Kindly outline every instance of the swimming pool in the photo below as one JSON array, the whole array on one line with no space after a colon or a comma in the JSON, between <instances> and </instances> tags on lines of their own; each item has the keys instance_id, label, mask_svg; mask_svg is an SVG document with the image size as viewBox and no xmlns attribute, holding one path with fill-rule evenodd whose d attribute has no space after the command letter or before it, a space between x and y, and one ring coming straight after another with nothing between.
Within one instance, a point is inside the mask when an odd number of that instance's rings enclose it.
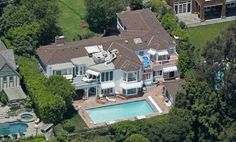
<instances>
[{"instance_id":1,"label":"swimming pool","mask_svg":"<svg viewBox=\"0 0 236 142\"><path fill-rule=\"evenodd\" d=\"M139 116L147 115L155 113L155 111L151 106L146 100L139 100L141 101L137 101L119 104L113 105L104 106L95 108L87 109L86 111L94 123L110 122L111 121L125 119L134 117Z\"/></svg>"},{"instance_id":2,"label":"swimming pool","mask_svg":"<svg viewBox=\"0 0 236 142\"><path fill-rule=\"evenodd\" d=\"M20 122L12 122L8 123L1 123L0 126L0 135L4 135L2 136L8 135L20 133L22 134L22 133L26 132L26 130L28 127L28 125L24 123Z\"/></svg>"},{"instance_id":3,"label":"swimming pool","mask_svg":"<svg viewBox=\"0 0 236 142\"><path fill-rule=\"evenodd\" d=\"M143 64L145 68L149 67L150 65L150 61L148 57L147 56L143 56Z\"/></svg>"}]
</instances>

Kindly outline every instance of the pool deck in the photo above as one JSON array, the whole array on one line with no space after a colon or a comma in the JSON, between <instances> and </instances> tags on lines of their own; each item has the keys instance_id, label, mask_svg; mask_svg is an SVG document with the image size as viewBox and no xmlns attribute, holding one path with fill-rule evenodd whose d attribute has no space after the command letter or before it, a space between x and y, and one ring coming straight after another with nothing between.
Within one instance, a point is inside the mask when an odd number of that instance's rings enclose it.
<instances>
[{"instance_id":1,"label":"pool deck","mask_svg":"<svg viewBox=\"0 0 236 142\"><path fill-rule=\"evenodd\" d=\"M139 97L130 98L126 99L121 97L116 97L116 102L109 102L104 100L103 102L98 101L98 100L96 97L90 98L86 100L77 100L73 102L73 106L77 109L80 115L83 119L89 128L102 127L108 125L105 123L94 124L90 117L88 115L86 111L86 109L100 106L105 106L115 104L123 103L127 102L131 102L145 99L149 101L148 97L151 96L155 102L163 112L157 112L151 115L146 116L146 118L153 117L151 116L161 115L169 112L170 108L165 104L165 100L162 91L163 93L163 85L155 86L154 84L153 86L149 86L147 89L147 91L143 96ZM138 120L135 118L131 118L129 119L125 119L131 121ZM123 121L125 120L123 119L121 120L116 120L116 122Z\"/></svg>"},{"instance_id":2,"label":"pool deck","mask_svg":"<svg viewBox=\"0 0 236 142\"><path fill-rule=\"evenodd\" d=\"M29 124L28 125L28 127L25 133L25 137L35 136L37 134L41 132L38 131L37 133L36 130L34 127L35 125L34 121L32 122L27 122L29 123L25 122L22 122L23 123ZM17 120L19 119L19 116L12 116L8 117L1 117L0 119L0 123L16 122L20 122L22 121ZM2 115L5 116L6 112L9 111L9 107L7 106L5 107L0 107L0 114L4 114ZM32 114L36 120L36 116L35 114L31 112L30 114Z\"/></svg>"}]
</instances>

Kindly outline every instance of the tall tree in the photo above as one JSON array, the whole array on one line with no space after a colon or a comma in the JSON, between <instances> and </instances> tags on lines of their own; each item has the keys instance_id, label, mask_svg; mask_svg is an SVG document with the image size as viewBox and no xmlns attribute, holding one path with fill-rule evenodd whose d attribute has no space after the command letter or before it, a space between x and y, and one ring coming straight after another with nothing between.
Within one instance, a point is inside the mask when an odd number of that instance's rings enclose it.
<instances>
[{"instance_id":1,"label":"tall tree","mask_svg":"<svg viewBox=\"0 0 236 142\"><path fill-rule=\"evenodd\" d=\"M34 53L34 51L38 43L39 30L39 26L37 23L34 23L30 24L26 24L19 27L13 28L10 29L7 33L6 38L11 41L11 46L8 48L13 48L15 52L19 55L33 55Z\"/></svg>"},{"instance_id":2,"label":"tall tree","mask_svg":"<svg viewBox=\"0 0 236 142\"><path fill-rule=\"evenodd\" d=\"M129 5L132 10L136 10L144 8L143 7L143 0L130 0L130 4Z\"/></svg>"},{"instance_id":3,"label":"tall tree","mask_svg":"<svg viewBox=\"0 0 236 142\"><path fill-rule=\"evenodd\" d=\"M96 32L105 32L103 31L115 25L116 23L116 13L119 12L120 12L125 9L125 5L126 6L123 0L86 0L85 3L88 12L87 15L87 21L91 29Z\"/></svg>"},{"instance_id":4,"label":"tall tree","mask_svg":"<svg viewBox=\"0 0 236 142\"><path fill-rule=\"evenodd\" d=\"M1 34L6 34L10 28L15 28L21 26L25 24L29 24L34 21L34 17L29 11L27 7L23 6L17 6L10 4L6 7L5 6L2 16L0 18L0 30Z\"/></svg>"}]
</instances>

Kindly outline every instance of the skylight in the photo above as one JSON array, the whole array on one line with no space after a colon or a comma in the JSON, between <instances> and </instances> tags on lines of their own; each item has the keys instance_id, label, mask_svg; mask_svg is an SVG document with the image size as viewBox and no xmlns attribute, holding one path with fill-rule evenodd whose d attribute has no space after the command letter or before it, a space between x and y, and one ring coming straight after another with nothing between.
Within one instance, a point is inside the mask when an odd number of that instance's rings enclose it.
<instances>
[{"instance_id":1,"label":"skylight","mask_svg":"<svg viewBox=\"0 0 236 142\"><path fill-rule=\"evenodd\" d=\"M142 43L142 39L140 38L135 38L133 39L135 44L139 44Z\"/></svg>"}]
</instances>

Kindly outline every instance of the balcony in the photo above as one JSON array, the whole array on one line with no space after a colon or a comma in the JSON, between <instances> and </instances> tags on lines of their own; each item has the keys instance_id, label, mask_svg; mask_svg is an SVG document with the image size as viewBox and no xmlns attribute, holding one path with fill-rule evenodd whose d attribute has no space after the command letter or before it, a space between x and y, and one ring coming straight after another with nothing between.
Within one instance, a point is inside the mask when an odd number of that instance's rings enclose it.
<instances>
[{"instance_id":1,"label":"balcony","mask_svg":"<svg viewBox=\"0 0 236 142\"><path fill-rule=\"evenodd\" d=\"M162 67L172 65L176 65L178 60L178 57L175 53L174 55L170 55L170 58L168 60L156 61L151 61L151 65L149 67L145 68L143 69L147 71L149 70L153 70L151 69L158 67Z\"/></svg>"},{"instance_id":2,"label":"balcony","mask_svg":"<svg viewBox=\"0 0 236 142\"><path fill-rule=\"evenodd\" d=\"M75 89L78 90L76 89L81 89L89 87L91 87L95 86L101 82L97 79L90 79L84 76L78 76L73 79L73 83L71 84L75 85Z\"/></svg>"}]
</instances>

